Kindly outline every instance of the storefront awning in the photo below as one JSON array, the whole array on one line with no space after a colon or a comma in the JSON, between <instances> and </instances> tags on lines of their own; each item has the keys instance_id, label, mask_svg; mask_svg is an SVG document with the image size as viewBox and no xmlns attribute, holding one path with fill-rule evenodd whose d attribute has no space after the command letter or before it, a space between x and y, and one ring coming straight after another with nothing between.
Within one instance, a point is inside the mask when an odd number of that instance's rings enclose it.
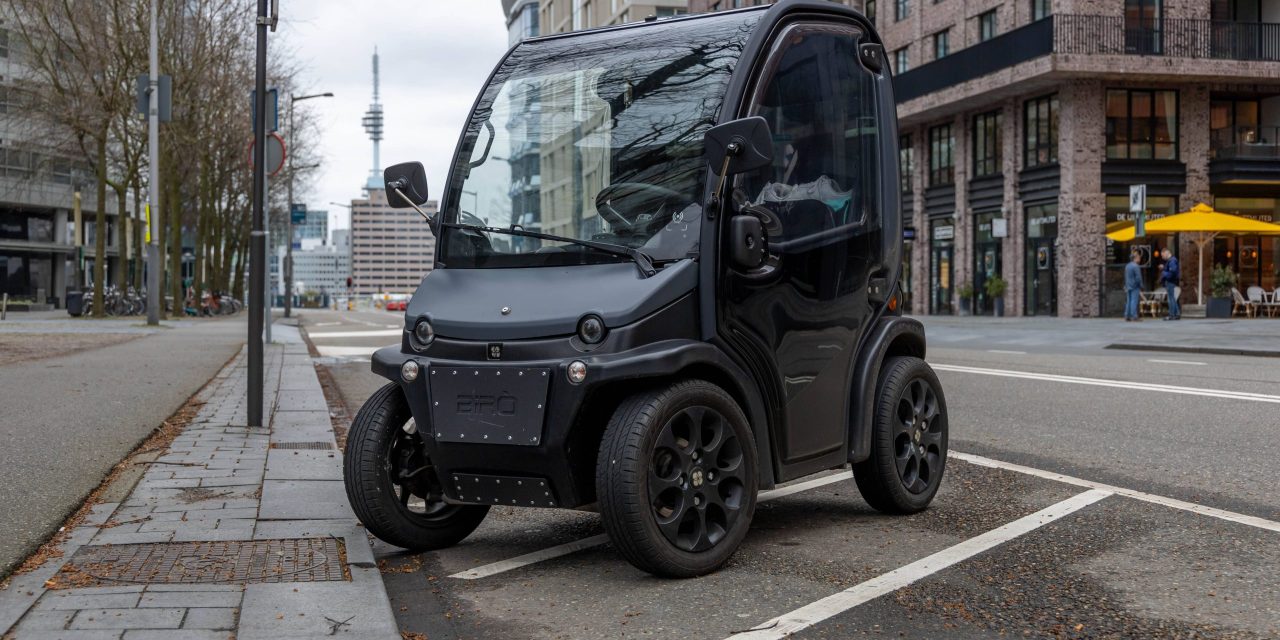
<instances>
[{"instance_id":1,"label":"storefront awning","mask_svg":"<svg viewBox=\"0 0 1280 640\"><path fill-rule=\"evenodd\" d=\"M1152 235L1179 233L1201 233L1233 235L1280 235L1280 225L1273 224L1235 215L1218 212L1205 203L1199 203L1189 211L1163 217L1147 222L1144 227L1147 234ZM1133 240L1135 236L1135 225L1128 221L1123 227L1118 228L1108 225L1107 237L1113 241L1125 242Z\"/></svg>"}]
</instances>

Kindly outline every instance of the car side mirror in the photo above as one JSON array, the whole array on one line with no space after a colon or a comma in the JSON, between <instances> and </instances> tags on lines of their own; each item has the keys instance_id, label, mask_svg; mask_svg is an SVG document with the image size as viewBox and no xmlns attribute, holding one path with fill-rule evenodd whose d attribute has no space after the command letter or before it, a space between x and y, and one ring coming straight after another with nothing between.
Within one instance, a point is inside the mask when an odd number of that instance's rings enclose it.
<instances>
[{"instance_id":1,"label":"car side mirror","mask_svg":"<svg viewBox=\"0 0 1280 640\"><path fill-rule=\"evenodd\" d=\"M428 185L424 167L420 162L405 162L387 167L384 171L384 183L389 206L395 208L405 208L425 204L428 199Z\"/></svg>"},{"instance_id":2,"label":"car side mirror","mask_svg":"<svg viewBox=\"0 0 1280 640\"><path fill-rule=\"evenodd\" d=\"M767 121L758 115L731 121L712 128L704 136L704 152L707 162L722 180L726 176L746 172L766 166L772 162L773 150L772 134Z\"/></svg>"}]
</instances>

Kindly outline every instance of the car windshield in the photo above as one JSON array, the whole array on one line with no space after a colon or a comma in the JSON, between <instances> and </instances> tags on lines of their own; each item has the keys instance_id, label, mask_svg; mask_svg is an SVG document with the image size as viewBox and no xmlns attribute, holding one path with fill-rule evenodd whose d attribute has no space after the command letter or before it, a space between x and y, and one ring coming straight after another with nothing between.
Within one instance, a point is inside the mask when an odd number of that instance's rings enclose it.
<instances>
[{"instance_id":1,"label":"car windshield","mask_svg":"<svg viewBox=\"0 0 1280 640\"><path fill-rule=\"evenodd\" d=\"M466 228L461 225L524 229L562 237L635 247L658 263L696 256L702 214L701 201L706 171L703 159L703 134L715 123L731 73L761 12L750 11L595 32L525 43L516 48L495 73L472 114L458 156L454 159L444 211L440 261L447 267L512 267L614 262L628 258L571 243Z\"/></svg>"}]
</instances>

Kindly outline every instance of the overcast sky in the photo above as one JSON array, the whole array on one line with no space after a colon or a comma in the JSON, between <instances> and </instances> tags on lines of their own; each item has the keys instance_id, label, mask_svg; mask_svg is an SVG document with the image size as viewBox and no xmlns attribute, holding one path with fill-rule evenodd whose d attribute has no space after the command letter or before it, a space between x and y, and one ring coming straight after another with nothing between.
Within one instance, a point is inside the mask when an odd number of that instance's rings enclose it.
<instances>
[{"instance_id":1,"label":"overcast sky","mask_svg":"<svg viewBox=\"0 0 1280 640\"><path fill-rule=\"evenodd\" d=\"M321 127L320 151L323 165L312 189L295 195L295 201L306 203L312 209L329 209L331 228L349 228L349 210L328 204L359 198L372 166L372 147L360 122L372 99L371 57L376 44L380 59L381 96L385 117L381 157L382 166L415 159L425 164L432 200L439 197L453 148L471 105L490 71L508 48L505 20L498 0L286 0L280 3L281 23L273 42L292 50L305 70L303 78L305 93L334 92L335 98L311 100ZM287 96L281 96L282 119Z\"/></svg>"}]
</instances>

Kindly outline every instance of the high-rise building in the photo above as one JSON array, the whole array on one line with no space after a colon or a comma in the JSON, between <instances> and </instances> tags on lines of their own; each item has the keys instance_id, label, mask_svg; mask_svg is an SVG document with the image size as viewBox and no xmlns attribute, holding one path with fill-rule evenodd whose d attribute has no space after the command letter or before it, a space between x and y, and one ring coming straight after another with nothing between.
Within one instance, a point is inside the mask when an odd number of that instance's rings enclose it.
<instances>
[{"instance_id":1,"label":"high-rise building","mask_svg":"<svg viewBox=\"0 0 1280 640\"><path fill-rule=\"evenodd\" d=\"M688 0L539 0L537 24L542 35L546 35L642 20L650 16L661 18L688 14ZM509 26L512 14L508 10ZM504 0L504 10L507 4Z\"/></svg>"},{"instance_id":2,"label":"high-rise building","mask_svg":"<svg viewBox=\"0 0 1280 640\"><path fill-rule=\"evenodd\" d=\"M351 270L354 292L360 295L380 293L412 293L426 274L432 269L435 253L435 238L427 222L413 209L395 209L388 206L385 189L369 189L367 198L352 200L351 255ZM437 202L431 201L422 207L430 213L436 212Z\"/></svg>"},{"instance_id":3,"label":"high-rise building","mask_svg":"<svg viewBox=\"0 0 1280 640\"><path fill-rule=\"evenodd\" d=\"M294 224L294 240L297 244L307 240L319 240L321 244L327 244L329 237L329 212L325 210L313 210L307 209L304 221L300 224Z\"/></svg>"},{"instance_id":4,"label":"high-rise building","mask_svg":"<svg viewBox=\"0 0 1280 640\"><path fill-rule=\"evenodd\" d=\"M14 82L30 75L23 61L17 14L0 9L0 293L8 293L12 301L32 304L33 308L64 304L67 288L79 289L91 283L96 245L96 184L93 172L85 160L53 151L39 142L52 137L22 109ZM107 198L106 281L112 283L121 264L119 255L124 247L117 233L114 197ZM73 218L73 191L81 190L83 230L75 229ZM77 283L75 236L79 230L83 243L84 268Z\"/></svg>"},{"instance_id":5,"label":"high-rise building","mask_svg":"<svg viewBox=\"0 0 1280 640\"><path fill-rule=\"evenodd\" d=\"M1185 210L1202 201L1224 212L1280 222L1280 0L1055 0L1007 0L976 4L952 0L851 0L875 21L894 74L907 227L904 285L913 312L947 314L969 306L977 313L992 313L984 283L997 275L1006 282L1005 311L1013 315L1120 316L1123 303L1123 266L1133 248L1147 255L1168 246L1182 258L1183 303L1196 302L1199 268L1192 238L1156 235L1121 244L1106 240L1106 230L1129 221L1129 186L1146 184L1148 220ZM1206 249L1205 269L1220 263L1239 273L1241 290L1252 284L1271 289L1280 284L1280 237L1223 237ZM693 12L731 8L749 2L691 0ZM1156 285L1158 262L1151 259L1144 270L1148 289Z\"/></svg>"}]
</instances>

